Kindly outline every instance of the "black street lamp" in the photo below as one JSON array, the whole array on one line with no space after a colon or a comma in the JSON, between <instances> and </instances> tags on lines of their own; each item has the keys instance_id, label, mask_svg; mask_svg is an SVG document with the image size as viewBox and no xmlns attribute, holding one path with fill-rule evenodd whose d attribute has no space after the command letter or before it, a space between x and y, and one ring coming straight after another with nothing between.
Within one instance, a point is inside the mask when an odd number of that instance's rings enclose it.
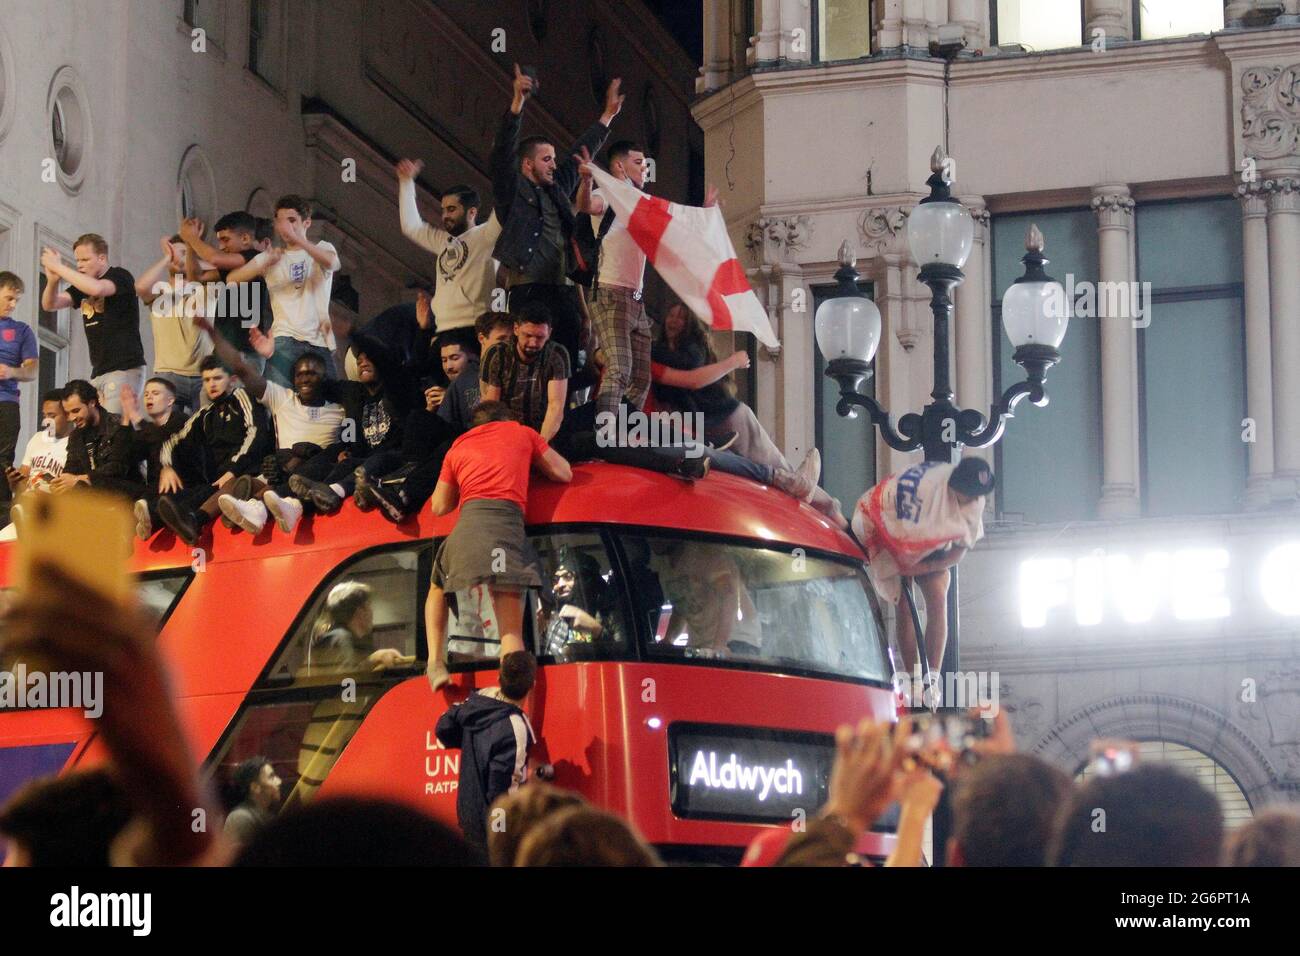
<instances>
[{"instance_id":1,"label":"black street lamp","mask_svg":"<svg viewBox=\"0 0 1300 956\"><path fill-rule=\"evenodd\" d=\"M951 184L943 174L947 164L942 149L936 149L931 161L930 194L915 207L908 219L908 240L912 256L920 266L919 280L930 288L934 324L932 401L918 413L904 413L895 429L888 411L860 389L872 373L871 364L881 337L880 312L858 289L853 260L847 241L840 248L839 295L821 303L814 318L817 344L827 362L825 374L838 382L841 394L836 409L841 416L857 417L857 407L865 410L889 447L902 452L923 451L925 460L956 463L964 446L985 447L998 441L1017 404L1027 397L1040 408L1048 403L1044 382L1047 371L1061 359L1058 349L1066 330L1069 310L1064 288L1044 272L1043 235L1032 225L1026 238L1025 273L1003 295L1003 326L1014 348L1013 359L1025 369L1026 379L1009 387L992 405L988 417L978 410L957 408L949 379L950 320L953 308L952 290L964 280L962 269L973 246L974 224L968 210L951 195ZM948 605L948 642L940 672L956 670L958 656L957 569L954 565Z\"/></svg>"}]
</instances>

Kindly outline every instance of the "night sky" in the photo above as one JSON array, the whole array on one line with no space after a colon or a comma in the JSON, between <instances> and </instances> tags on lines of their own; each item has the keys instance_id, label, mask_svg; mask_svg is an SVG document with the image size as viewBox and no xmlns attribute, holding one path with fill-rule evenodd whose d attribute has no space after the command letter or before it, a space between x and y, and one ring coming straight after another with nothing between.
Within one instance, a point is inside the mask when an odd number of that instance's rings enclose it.
<instances>
[{"instance_id":1,"label":"night sky","mask_svg":"<svg viewBox=\"0 0 1300 956\"><path fill-rule=\"evenodd\" d=\"M699 64L702 60L703 5L701 0L644 0L646 5L675 37L695 63Z\"/></svg>"}]
</instances>

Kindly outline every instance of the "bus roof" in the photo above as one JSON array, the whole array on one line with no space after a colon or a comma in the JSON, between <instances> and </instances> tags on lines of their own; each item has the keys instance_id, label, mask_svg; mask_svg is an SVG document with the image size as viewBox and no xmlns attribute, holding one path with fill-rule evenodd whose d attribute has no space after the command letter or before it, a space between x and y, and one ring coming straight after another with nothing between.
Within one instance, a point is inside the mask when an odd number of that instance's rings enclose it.
<instances>
[{"instance_id":1,"label":"bus roof","mask_svg":"<svg viewBox=\"0 0 1300 956\"><path fill-rule=\"evenodd\" d=\"M558 484L535 478L531 485L526 520L529 525L572 523L642 526L725 535L835 552L856 558L864 557L856 542L811 507L769 487L727 474L713 473L703 480L689 482L637 468L595 462L575 465L571 484ZM449 534L457 513L437 518L425 507L417 517L395 526L377 512L361 513L349 500L337 515L304 519L291 537L280 532L271 521L259 536L231 532L216 521L200 541L204 561L252 560L322 549L363 548ZM199 556L165 529L147 542L136 542L130 566L137 573L191 565ZM8 585L13 542L0 543L0 585Z\"/></svg>"}]
</instances>

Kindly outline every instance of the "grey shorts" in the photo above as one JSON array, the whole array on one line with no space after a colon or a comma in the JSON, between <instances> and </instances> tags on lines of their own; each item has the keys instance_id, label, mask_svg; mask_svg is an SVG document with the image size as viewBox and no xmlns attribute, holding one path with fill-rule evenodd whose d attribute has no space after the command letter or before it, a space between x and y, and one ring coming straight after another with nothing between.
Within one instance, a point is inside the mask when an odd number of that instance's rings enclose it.
<instances>
[{"instance_id":1,"label":"grey shorts","mask_svg":"<svg viewBox=\"0 0 1300 956\"><path fill-rule=\"evenodd\" d=\"M474 499L462 504L455 528L438 549L433 564L431 583L446 592L464 591L481 584L500 589L522 590L541 585L536 556L525 537L523 512L513 501Z\"/></svg>"}]
</instances>

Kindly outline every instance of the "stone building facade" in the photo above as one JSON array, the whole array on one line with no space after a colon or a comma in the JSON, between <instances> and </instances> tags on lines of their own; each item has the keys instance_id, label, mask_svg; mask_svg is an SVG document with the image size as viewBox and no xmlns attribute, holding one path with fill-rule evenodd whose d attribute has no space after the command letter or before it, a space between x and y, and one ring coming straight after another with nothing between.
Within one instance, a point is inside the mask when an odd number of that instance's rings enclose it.
<instances>
[{"instance_id":1,"label":"stone building facade","mask_svg":"<svg viewBox=\"0 0 1300 956\"><path fill-rule=\"evenodd\" d=\"M988 537L961 566L961 669L998 671L1020 743L1077 772L1090 738L1103 734L1192 747L1228 774L1253 805L1300 795L1300 678L1292 543L1300 539L1300 5L1294 0L1229 2L1178 32L1125 0L1053 0L1045 6L1070 19L1066 44L1035 48L1022 5L972 0L704 0L705 42L694 113L705 133L707 177L720 185L733 241L750 255L751 282L769 307L781 348L758 350L756 410L792 461L818 443L826 463L825 484L848 503L869 483L916 460L873 440L866 425L838 419L814 340L814 308L831 283L842 241L855 247L861 279L883 314L883 338L875 364L874 395L895 417L928 403L933 380L930 299L906 245L907 213L926 193L930 154L940 144L955 161L955 192L975 216L975 244L956 297L951 368L959 404L986 412L997 394L1020 378L999 325L1000 298L1018 274L1027 225L1041 225L1054 277L1099 290L1094 313L1073 318L1060 365L1048 374L1048 407L1021 406L997 449L984 451L1001 474L987 517ZM1141 306L1103 298L1106 287L1133 288ZM1169 24L1187 13L1165 4Z\"/></svg>"}]
</instances>

